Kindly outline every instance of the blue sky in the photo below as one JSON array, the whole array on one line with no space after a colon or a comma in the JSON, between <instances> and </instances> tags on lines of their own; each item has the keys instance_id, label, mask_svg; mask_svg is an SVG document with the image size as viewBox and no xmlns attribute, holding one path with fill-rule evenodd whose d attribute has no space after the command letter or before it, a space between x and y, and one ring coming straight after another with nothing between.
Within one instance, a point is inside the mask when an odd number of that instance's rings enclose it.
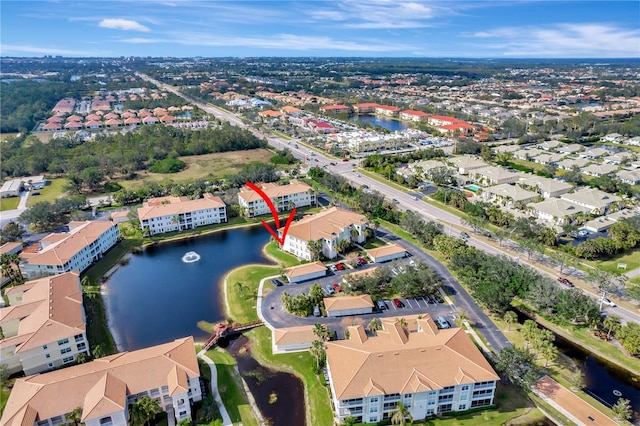
<instances>
[{"instance_id":1,"label":"blue sky","mask_svg":"<svg viewBox=\"0 0 640 426\"><path fill-rule=\"evenodd\" d=\"M199 0L136 1L102 0L81 1L61 0L55 1L3 0L0 4L0 56L40 56L44 55L81 56L166 56L184 57L199 56L347 56L388 57L595 58L640 57L640 1L534 1L491 1L313 0L285 1Z\"/></svg>"}]
</instances>

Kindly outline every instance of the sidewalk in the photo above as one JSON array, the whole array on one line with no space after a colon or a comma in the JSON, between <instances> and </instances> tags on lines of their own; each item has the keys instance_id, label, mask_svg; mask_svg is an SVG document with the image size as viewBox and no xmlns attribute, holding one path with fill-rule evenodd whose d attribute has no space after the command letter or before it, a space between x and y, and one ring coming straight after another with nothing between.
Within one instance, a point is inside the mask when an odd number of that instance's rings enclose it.
<instances>
[{"instance_id":1,"label":"sidewalk","mask_svg":"<svg viewBox=\"0 0 640 426\"><path fill-rule=\"evenodd\" d=\"M204 351L202 351L196 355L207 363L210 369L211 373L211 388L210 390L219 409L223 422L223 426L232 426L233 424L219 394L218 389L217 372L215 364L211 359L207 357Z\"/></svg>"}]
</instances>

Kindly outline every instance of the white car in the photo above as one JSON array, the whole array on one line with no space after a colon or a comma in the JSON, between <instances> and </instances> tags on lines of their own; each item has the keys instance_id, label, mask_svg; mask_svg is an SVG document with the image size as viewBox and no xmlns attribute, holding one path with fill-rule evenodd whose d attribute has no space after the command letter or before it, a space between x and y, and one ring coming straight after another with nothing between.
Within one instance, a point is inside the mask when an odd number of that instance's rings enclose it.
<instances>
[{"instance_id":1,"label":"white car","mask_svg":"<svg viewBox=\"0 0 640 426\"><path fill-rule=\"evenodd\" d=\"M616 307L617 305L609 299L605 297L603 298L602 299L602 303L611 307Z\"/></svg>"}]
</instances>

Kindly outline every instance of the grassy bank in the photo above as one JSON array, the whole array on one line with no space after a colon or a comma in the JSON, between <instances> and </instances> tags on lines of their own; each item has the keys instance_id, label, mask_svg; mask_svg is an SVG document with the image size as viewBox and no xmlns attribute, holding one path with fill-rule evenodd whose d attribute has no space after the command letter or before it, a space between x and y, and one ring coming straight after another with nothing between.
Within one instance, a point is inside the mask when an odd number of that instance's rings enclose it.
<instances>
[{"instance_id":1,"label":"grassy bank","mask_svg":"<svg viewBox=\"0 0 640 426\"><path fill-rule=\"evenodd\" d=\"M17 209L21 198L19 197L9 197L7 198L0 198L0 211L14 210Z\"/></svg>"},{"instance_id":2,"label":"grassy bank","mask_svg":"<svg viewBox=\"0 0 640 426\"><path fill-rule=\"evenodd\" d=\"M236 363L233 357L225 351L221 350L209 350L206 354L216 365L218 390L220 394L231 420L235 424L239 423L249 426L257 425L258 423L247 400L239 375L236 370Z\"/></svg>"},{"instance_id":3,"label":"grassy bank","mask_svg":"<svg viewBox=\"0 0 640 426\"><path fill-rule=\"evenodd\" d=\"M229 310L226 314L238 323L243 323L255 321L259 319L257 314L256 303L259 283L262 278L278 274L281 268L277 266L255 265L245 265L230 272L225 279L226 287L226 300ZM235 284L241 282L241 286Z\"/></svg>"},{"instance_id":4,"label":"grassy bank","mask_svg":"<svg viewBox=\"0 0 640 426\"><path fill-rule=\"evenodd\" d=\"M101 355L108 355L118 352L112 335L108 327L103 299L100 294L100 286L85 286L83 289L85 293L84 300L84 304L87 316L87 336L89 343L89 347L94 351L99 346Z\"/></svg>"}]
</instances>

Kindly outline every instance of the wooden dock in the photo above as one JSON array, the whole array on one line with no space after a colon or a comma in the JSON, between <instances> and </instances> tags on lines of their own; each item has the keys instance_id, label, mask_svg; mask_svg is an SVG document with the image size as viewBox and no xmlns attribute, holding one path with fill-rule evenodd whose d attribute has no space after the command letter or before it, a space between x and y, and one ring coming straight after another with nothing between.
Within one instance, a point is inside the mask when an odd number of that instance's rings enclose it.
<instances>
[{"instance_id":1,"label":"wooden dock","mask_svg":"<svg viewBox=\"0 0 640 426\"><path fill-rule=\"evenodd\" d=\"M214 328L214 333L209 337L205 343L202 348L205 351L209 350L212 346L216 344L222 338L235 335L247 330L260 326L265 324L259 320L254 322L244 324L240 324L229 327L227 324L221 323L217 324Z\"/></svg>"}]
</instances>

